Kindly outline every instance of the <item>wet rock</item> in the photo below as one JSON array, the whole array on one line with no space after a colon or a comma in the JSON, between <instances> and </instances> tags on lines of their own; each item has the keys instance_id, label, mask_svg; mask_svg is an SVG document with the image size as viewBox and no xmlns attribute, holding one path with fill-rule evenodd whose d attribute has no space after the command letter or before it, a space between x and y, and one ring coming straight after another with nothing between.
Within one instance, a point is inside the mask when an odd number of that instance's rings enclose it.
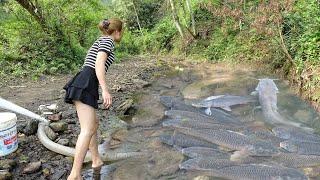
<instances>
[{"instance_id":1,"label":"wet rock","mask_svg":"<svg viewBox=\"0 0 320 180\"><path fill-rule=\"evenodd\" d=\"M179 168L179 164L181 163L184 158L184 156L180 153L176 151L166 151L164 152L154 153L152 158L150 159L149 160L149 165L148 172L152 177L157 178L161 176L163 176L175 173Z\"/></svg>"},{"instance_id":2,"label":"wet rock","mask_svg":"<svg viewBox=\"0 0 320 180\"><path fill-rule=\"evenodd\" d=\"M47 119L51 120L52 121L58 121L62 119L62 112L58 112L60 113L49 115L48 114Z\"/></svg>"},{"instance_id":3,"label":"wet rock","mask_svg":"<svg viewBox=\"0 0 320 180\"><path fill-rule=\"evenodd\" d=\"M172 81L164 81L161 85L166 88L170 89L174 87L174 85Z\"/></svg>"},{"instance_id":4,"label":"wet rock","mask_svg":"<svg viewBox=\"0 0 320 180\"><path fill-rule=\"evenodd\" d=\"M50 127L51 127L53 131L58 132L64 131L68 129L68 124L64 122L52 122L54 123L50 123Z\"/></svg>"},{"instance_id":5,"label":"wet rock","mask_svg":"<svg viewBox=\"0 0 320 180\"><path fill-rule=\"evenodd\" d=\"M121 112L123 115L131 106L132 108L133 102L133 100L132 99L128 99L125 101L116 108L117 113L118 112Z\"/></svg>"},{"instance_id":6,"label":"wet rock","mask_svg":"<svg viewBox=\"0 0 320 180\"><path fill-rule=\"evenodd\" d=\"M117 131L121 129L127 129L128 125L126 122L121 120L118 116L110 115L108 118L108 129L104 132L106 136L110 136L110 135L115 133Z\"/></svg>"},{"instance_id":7,"label":"wet rock","mask_svg":"<svg viewBox=\"0 0 320 180\"><path fill-rule=\"evenodd\" d=\"M207 180L211 179L207 176L198 176L194 178L192 179L194 180Z\"/></svg>"},{"instance_id":8,"label":"wet rock","mask_svg":"<svg viewBox=\"0 0 320 180\"><path fill-rule=\"evenodd\" d=\"M87 170L82 173L85 180L86 179L94 179L109 180L113 179L113 173L115 170L117 166L116 164L112 164L103 166L102 167L99 174L94 172L92 169Z\"/></svg>"},{"instance_id":9,"label":"wet rock","mask_svg":"<svg viewBox=\"0 0 320 180\"><path fill-rule=\"evenodd\" d=\"M37 132L38 125L39 121L32 119L31 119L27 121L27 124L24 130L23 131L24 134L28 136L33 135Z\"/></svg>"},{"instance_id":10,"label":"wet rock","mask_svg":"<svg viewBox=\"0 0 320 180\"><path fill-rule=\"evenodd\" d=\"M66 146L69 144L69 139L60 139L56 142L59 144Z\"/></svg>"},{"instance_id":11,"label":"wet rock","mask_svg":"<svg viewBox=\"0 0 320 180\"><path fill-rule=\"evenodd\" d=\"M191 84L187 86L182 90L182 94L184 98L189 99L200 99L200 98L212 95L214 90L212 83L210 80L201 80L203 81L198 81Z\"/></svg>"},{"instance_id":12,"label":"wet rock","mask_svg":"<svg viewBox=\"0 0 320 180\"><path fill-rule=\"evenodd\" d=\"M145 127L154 125L160 122L164 115L164 108L162 104L161 105L157 99L157 97L149 95L145 95L143 96L142 96L138 103L138 111L136 115L132 118L132 126L141 126Z\"/></svg>"},{"instance_id":13,"label":"wet rock","mask_svg":"<svg viewBox=\"0 0 320 180\"><path fill-rule=\"evenodd\" d=\"M8 180L12 179L12 174L7 170L0 170L0 180Z\"/></svg>"},{"instance_id":14,"label":"wet rock","mask_svg":"<svg viewBox=\"0 0 320 180\"><path fill-rule=\"evenodd\" d=\"M137 86L135 87L142 88L143 88L151 85L152 84L148 82L140 79L133 79L133 83Z\"/></svg>"},{"instance_id":15,"label":"wet rock","mask_svg":"<svg viewBox=\"0 0 320 180\"><path fill-rule=\"evenodd\" d=\"M128 130L124 129L121 129L112 134L112 138L120 141L124 141L128 133Z\"/></svg>"},{"instance_id":16,"label":"wet rock","mask_svg":"<svg viewBox=\"0 0 320 180\"><path fill-rule=\"evenodd\" d=\"M304 110L297 110L295 114L294 113L294 118L298 120L303 122L307 122L311 120L312 119L311 116L312 118L312 113L308 111Z\"/></svg>"},{"instance_id":17,"label":"wet rock","mask_svg":"<svg viewBox=\"0 0 320 180\"><path fill-rule=\"evenodd\" d=\"M129 160L125 163L121 164L115 171L113 175L114 180L132 180L149 179L145 177L148 177L146 169L147 169L145 160L141 160L137 159L138 160Z\"/></svg>"},{"instance_id":18,"label":"wet rock","mask_svg":"<svg viewBox=\"0 0 320 180\"><path fill-rule=\"evenodd\" d=\"M162 147L163 145L163 143L159 140L161 139L155 139L151 140L152 141L148 144L148 148L149 147L153 149L158 149Z\"/></svg>"},{"instance_id":19,"label":"wet rock","mask_svg":"<svg viewBox=\"0 0 320 180\"><path fill-rule=\"evenodd\" d=\"M45 125L44 130L49 139L51 139L53 142L57 137L57 136L55 132L48 126L46 126Z\"/></svg>"},{"instance_id":20,"label":"wet rock","mask_svg":"<svg viewBox=\"0 0 320 180\"><path fill-rule=\"evenodd\" d=\"M9 159L3 159L5 160L0 160L0 169L6 169L10 170L14 168L16 165L17 164L15 160Z\"/></svg>"},{"instance_id":21,"label":"wet rock","mask_svg":"<svg viewBox=\"0 0 320 180\"><path fill-rule=\"evenodd\" d=\"M23 170L23 173L32 173L36 172L40 169L41 165L41 161L36 161L38 162L33 162L28 164Z\"/></svg>"}]
</instances>

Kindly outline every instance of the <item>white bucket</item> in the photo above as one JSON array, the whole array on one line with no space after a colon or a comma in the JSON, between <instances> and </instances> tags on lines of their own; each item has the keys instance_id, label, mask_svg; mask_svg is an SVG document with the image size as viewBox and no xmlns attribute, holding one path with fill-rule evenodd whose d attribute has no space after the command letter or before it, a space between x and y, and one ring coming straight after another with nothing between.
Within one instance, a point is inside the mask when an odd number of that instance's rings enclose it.
<instances>
[{"instance_id":1,"label":"white bucket","mask_svg":"<svg viewBox=\"0 0 320 180\"><path fill-rule=\"evenodd\" d=\"M17 130L16 125L17 119L16 114L7 112L1 112L0 115L0 156L4 156L9 154L15 151L18 147L17 134Z\"/></svg>"}]
</instances>

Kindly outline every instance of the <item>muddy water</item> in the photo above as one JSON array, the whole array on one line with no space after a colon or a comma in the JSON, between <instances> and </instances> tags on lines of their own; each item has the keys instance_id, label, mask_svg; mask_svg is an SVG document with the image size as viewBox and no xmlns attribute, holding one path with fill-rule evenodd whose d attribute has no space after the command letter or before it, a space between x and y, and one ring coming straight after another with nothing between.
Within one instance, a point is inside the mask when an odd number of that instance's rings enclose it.
<instances>
[{"instance_id":1,"label":"muddy water","mask_svg":"<svg viewBox=\"0 0 320 180\"><path fill-rule=\"evenodd\" d=\"M187 68L181 67L177 68L173 68L165 74L157 76L151 86L136 94L134 100L136 110L134 115L125 118L129 125L129 129L121 129L114 133L111 142L111 148L125 152L128 151L144 151L146 156L133 158L111 163L109 161L103 168L100 174L93 176L91 170L86 170L83 174L86 179L113 179L117 180L166 179L218 179L216 178L203 176L197 172L188 172L183 170L179 170L179 164L187 159L181 153L174 148L161 143L159 139L160 135L171 132L169 130L161 127L161 122L164 115L165 107L160 104L159 100L159 96L179 96L185 98L187 103L199 99L214 95L230 94L231 95L249 95L255 88L258 82L257 78L277 78L269 75L264 75L249 69L233 70L238 68L233 68L215 65L197 65ZM320 129L320 124L319 117L313 109L306 103L291 92L285 81L275 81L279 89L278 100L279 111L291 120L302 123L310 127L314 127L317 133ZM230 113L238 117L243 121L251 123L264 122L262 114L260 110L254 110L259 102L246 105L233 106Z\"/></svg>"}]
</instances>

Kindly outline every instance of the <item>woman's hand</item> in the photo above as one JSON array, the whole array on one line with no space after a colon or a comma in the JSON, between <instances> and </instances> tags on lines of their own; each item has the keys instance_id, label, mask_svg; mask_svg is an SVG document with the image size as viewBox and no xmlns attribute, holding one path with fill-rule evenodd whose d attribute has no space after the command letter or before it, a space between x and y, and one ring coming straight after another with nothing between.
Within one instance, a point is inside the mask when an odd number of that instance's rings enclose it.
<instances>
[{"instance_id":1,"label":"woman's hand","mask_svg":"<svg viewBox=\"0 0 320 180\"><path fill-rule=\"evenodd\" d=\"M108 109L111 105L112 103L112 97L108 91L109 90L103 90L102 93L103 105L106 106L104 107Z\"/></svg>"}]
</instances>

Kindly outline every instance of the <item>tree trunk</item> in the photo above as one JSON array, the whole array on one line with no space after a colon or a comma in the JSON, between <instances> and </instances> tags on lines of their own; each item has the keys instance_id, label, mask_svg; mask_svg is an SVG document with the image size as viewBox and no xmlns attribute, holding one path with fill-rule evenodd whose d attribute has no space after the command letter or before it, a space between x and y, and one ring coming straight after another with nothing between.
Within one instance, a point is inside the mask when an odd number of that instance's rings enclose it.
<instances>
[{"instance_id":1,"label":"tree trunk","mask_svg":"<svg viewBox=\"0 0 320 180\"><path fill-rule=\"evenodd\" d=\"M14 0L19 4L31 14L39 24L44 31L47 32L47 28L45 18L44 18L41 10L40 7L37 7L38 3L37 0L35 0L35 3L32 2L28 0Z\"/></svg>"},{"instance_id":2,"label":"tree trunk","mask_svg":"<svg viewBox=\"0 0 320 180\"><path fill-rule=\"evenodd\" d=\"M186 4L190 14L191 23L192 27L193 34L196 35L195 21L193 13L191 6L191 4L190 0L186 0Z\"/></svg>"},{"instance_id":3,"label":"tree trunk","mask_svg":"<svg viewBox=\"0 0 320 180\"><path fill-rule=\"evenodd\" d=\"M173 19L176 27L179 32L181 37L184 38L184 34L182 30L181 25L179 21L179 19L177 15L177 14L173 0L169 0L171 6Z\"/></svg>"},{"instance_id":4,"label":"tree trunk","mask_svg":"<svg viewBox=\"0 0 320 180\"><path fill-rule=\"evenodd\" d=\"M143 35L143 34L142 30L141 25L137 11L133 0L132 2L133 6L136 17L136 20L141 34Z\"/></svg>"}]
</instances>

